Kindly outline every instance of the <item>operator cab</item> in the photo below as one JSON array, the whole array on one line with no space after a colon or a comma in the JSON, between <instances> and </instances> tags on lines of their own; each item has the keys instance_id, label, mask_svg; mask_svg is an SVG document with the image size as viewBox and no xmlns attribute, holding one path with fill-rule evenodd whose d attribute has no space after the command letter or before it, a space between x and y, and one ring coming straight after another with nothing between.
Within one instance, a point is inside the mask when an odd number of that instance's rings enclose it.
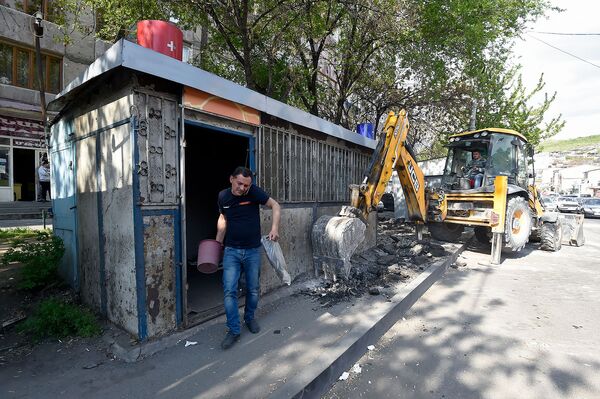
<instances>
[{"instance_id":1,"label":"operator cab","mask_svg":"<svg viewBox=\"0 0 600 399\"><path fill-rule=\"evenodd\" d=\"M492 191L495 177L501 175L508 177L508 183L526 188L528 184L527 161L527 139L516 131L507 129L484 129L449 136L448 151L442 182L442 188L446 190L461 190ZM478 151L483 161L475 162L473 156ZM478 174L483 175L482 177L474 178ZM481 185L476 184L481 178ZM473 168L474 163L477 168Z\"/></svg>"}]
</instances>

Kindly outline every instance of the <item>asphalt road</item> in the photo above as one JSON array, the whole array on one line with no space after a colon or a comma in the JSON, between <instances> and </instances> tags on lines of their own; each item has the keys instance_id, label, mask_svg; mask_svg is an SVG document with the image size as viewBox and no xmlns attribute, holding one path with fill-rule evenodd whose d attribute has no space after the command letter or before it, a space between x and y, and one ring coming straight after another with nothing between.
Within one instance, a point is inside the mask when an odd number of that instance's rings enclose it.
<instances>
[{"instance_id":1,"label":"asphalt road","mask_svg":"<svg viewBox=\"0 0 600 399\"><path fill-rule=\"evenodd\" d=\"M360 373L351 370L346 381L338 381L325 397L334 398L600 398L600 220L585 219L586 244L581 248L564 246L559 253L550 253L539 250L531 243L521 255L505 256L501 265L491 266L481 265L490 257L486 251L473 248L463 254L466 266L451 270L418 301L404 319L395 324L359 361Z\"/></svg>"}]
</instances>

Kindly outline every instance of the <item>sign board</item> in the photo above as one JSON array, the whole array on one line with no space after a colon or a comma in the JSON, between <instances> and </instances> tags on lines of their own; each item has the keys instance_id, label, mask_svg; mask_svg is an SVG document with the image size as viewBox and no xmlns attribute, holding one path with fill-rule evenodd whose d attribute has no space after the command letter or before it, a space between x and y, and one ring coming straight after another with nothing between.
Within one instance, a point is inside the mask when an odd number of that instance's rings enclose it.
<instances>
[{"instance_id":1,"label":"sign board","mask_svg":"<svg viewBox=\"0 0 600 399\"><path fill-rule=\"evenodd\" d=\"M45 148L45 142L42 140L31 140L17 139L13 139L13 146L23 147L30 148Z\"/></svg>"},{"instance_id":2,"label":"sign board","mask_svg":"<svg viewBox=\"0 0 600 399\"><path fill-rule=\"evenodd\" d=\"M38 121L27 119L14 117L0 116L0 135L14 137L44 140L44 128L42 123Z\"/></svg>"}]
</instances>

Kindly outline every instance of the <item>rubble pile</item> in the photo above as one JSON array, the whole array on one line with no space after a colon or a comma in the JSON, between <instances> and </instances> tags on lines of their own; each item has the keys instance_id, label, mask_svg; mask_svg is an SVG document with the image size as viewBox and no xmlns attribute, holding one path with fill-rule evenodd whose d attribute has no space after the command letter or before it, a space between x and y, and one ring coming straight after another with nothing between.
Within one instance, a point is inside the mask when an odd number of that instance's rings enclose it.
<instances>
[{"instance_id":1,"label":"rubble pile","mask_svg":"<svg viewBox=\"0 0 600 399\"><path fill-rule=\"evenodd\" d=\"M377 232L377 246L359 254L355 254L350 260L352 265L348 279L338 279L337 281L325 280L318 285L305 289L302 294L316 297L324 308L354 297L360 297L366 294L392 296L394 285L400 282L407 282L416 276L438 258L449 254L440 243L428 241L416 241L414 226L392 218L379 220Z\"/></svg>"}]
</instances>

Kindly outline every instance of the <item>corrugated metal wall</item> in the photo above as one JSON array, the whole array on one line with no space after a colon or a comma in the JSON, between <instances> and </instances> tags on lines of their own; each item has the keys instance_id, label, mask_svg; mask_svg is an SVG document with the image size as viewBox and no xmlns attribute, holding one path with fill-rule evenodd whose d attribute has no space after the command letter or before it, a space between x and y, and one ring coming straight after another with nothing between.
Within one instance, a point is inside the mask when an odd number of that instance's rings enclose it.
<instances>
[{"instance_id":1,"label":"corrugated metal wall","mask_svg":"<svg viewBox=\"0 0 600 399\"><path fill-rule=\"evenodd\" d=\"M257 165L258 185L262 187L280 202L344 202L349 200L349 183L360 183L369 161L371 157L362 152L338 146L277 128L262 125L258 132L257 143Z\"/></svg>"}]
</instances>

